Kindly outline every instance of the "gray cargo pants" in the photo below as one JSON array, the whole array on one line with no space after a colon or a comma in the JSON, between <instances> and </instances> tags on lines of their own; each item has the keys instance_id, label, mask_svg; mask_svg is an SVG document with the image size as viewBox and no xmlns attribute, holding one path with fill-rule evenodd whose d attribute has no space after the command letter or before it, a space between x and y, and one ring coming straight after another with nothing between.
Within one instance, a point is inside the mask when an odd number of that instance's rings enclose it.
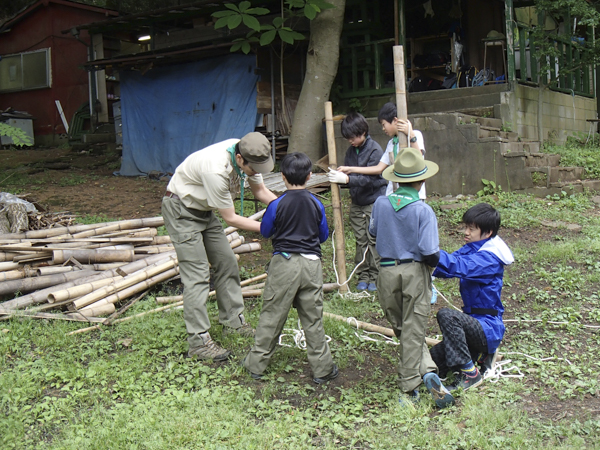
<instances>
[{"instance_id":1,"label":"gray cargo pants","mask_svg":"<svg viewBox=\"0 0 600 450\"><path fill-rule=\"evenodd\" d=\"M238 329L242 324L241 316L244 306L239 277L239 270L236 258L227 240L220 222L212 211L201 211L186 208L179 199L164 197L162 201L162 215L177 254L181 278L184 285L183 299L184 303L184 318L188 335L189 348L194 348L205 344L199 335L209 330L210 322L206 305L209 292L209 283L210 279L209 262L214 271L214 282L219 313L219 323Z\"/></svg>"}]
</instances>

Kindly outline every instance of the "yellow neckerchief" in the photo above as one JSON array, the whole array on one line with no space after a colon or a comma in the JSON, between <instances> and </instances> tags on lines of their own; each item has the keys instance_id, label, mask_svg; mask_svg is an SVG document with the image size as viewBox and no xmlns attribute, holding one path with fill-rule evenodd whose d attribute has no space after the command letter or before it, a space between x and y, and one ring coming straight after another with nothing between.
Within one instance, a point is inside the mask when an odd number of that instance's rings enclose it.
<instances>
[{"instance_id":1,"label":"yellow neckerchief","mask_svg":"<svg viewBox=\"0 0 600 450\"><path fill-rule=\"evenodd\" d=\"M243 216L244 186L245 182L246 174L240 170L235 159L235 144L230 147L226 150L230 153L233 167L240 178L240 193L241 205L240 216Z\"/></svg>"}]
</instances>

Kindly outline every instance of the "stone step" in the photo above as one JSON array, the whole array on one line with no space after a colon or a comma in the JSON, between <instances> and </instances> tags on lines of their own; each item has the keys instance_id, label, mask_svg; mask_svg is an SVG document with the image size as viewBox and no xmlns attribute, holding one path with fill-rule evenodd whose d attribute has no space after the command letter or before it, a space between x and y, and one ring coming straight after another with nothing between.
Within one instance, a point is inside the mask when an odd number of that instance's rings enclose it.
<instances>
[{"instance_id":1,"label":"stone step","mask_svg":"<svg viewBox=\"0 0 600 450\"><path fill-rule=\"evenodd\" d=\"M554 154L536 153L528 153L525 166L528 167L555 167L559 165L561 157L562 156Z\"/></svg>"},{"instance_id":2,"label":"stone step","mask_svg":"<svg viewBox=\"0 0 600 450\"><path fill-rule=\"evenodd\" d=\"M560 182L569 182L580 181L585 175L585 169L581 167L550 167L549 174L549 180L548 180L550 184Z\"/></svg>"},{"instance_id":3,"label":"stone step","mask_svg":"<svg viewBox=\"0 0 600 450\"><path fill-rule=\"evenodd\" d=\"M540 186L542 187L533 187L525 189L517 190L512 191L516 193L527 194L531 194L536 197L543 198L549 196L557 195L561 196L563 191L570 195L576 193L580 193L584 191L584 187L582 183L558 183L552 185L548 187Z\"/></svg>"},{"instance_id":4,"label":"stone step","mask_svg":"<svg viewBox=\"0 0 600 450\"><path fill-rule=\"evenodd\" d=\"M479 131L479 138L499 137L509 142L517 142L518 137L518 133L510 131L503 131L499 128L480 126Z\"/></svg>"},{"instance_id":5,"label":"stone step","mask_svg":"<svg viewBox=\"0 0 600 450\"><path fill-rule=\"evenodd\" d=\"M540 145L539 141L523 141L519 142L510 142L501 144L501 148L502 154L506 156L510 153L517 152L522 152L539 153Z\"/></svg>"}]
</instances>

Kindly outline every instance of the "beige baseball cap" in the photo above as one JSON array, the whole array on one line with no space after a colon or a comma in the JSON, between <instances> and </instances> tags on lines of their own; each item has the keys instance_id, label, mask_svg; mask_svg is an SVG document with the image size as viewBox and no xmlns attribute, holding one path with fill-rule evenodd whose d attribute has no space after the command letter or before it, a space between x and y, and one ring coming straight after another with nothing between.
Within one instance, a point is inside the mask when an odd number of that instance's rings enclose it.
<instances>
[{"instance_id":1,"label":"beige baseball cap","mask_svg":"<svg viewBox=\"0 0 600 450\"><path fill-rule=\"evenodd\" d=\"M262 134L258 132L252 132L245 135L239 142L239 149L240 153L248 162L250 166L255 172L263 174L271 172L275 166L271 156L271 147L266 137Z\"/></svg>"}]
</instances>

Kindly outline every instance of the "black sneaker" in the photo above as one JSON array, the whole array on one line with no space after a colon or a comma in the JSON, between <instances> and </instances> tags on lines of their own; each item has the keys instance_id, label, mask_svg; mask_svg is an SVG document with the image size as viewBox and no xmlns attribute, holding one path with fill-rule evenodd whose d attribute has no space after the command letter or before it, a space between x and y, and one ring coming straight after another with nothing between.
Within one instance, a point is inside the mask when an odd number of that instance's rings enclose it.
<instances>
[{"instance_id":1,"label":"black sneaker","mask_svg":"<svg viewBox=\"0 0 600 450\"><path fill-rule=\"evenodd\" d=\"M336 364L334 364L331 373L322 377L317 377L313 378L313 382L317 384L322 384L334 379L338 377L339 373L339 372L338 368Z\"/></svg>"},{"instance_id":2,"label":"black sneaker","mask_svg":"<svg viewBox=\"0 0 600 450\"><path fill-rule=\"evenodd\" d=\"M452 385L447 387L449 391L453 391L459 389L466 390L476 386L480 385L483 381L481 374L477 368L475 368L475 374L470 376L461 371L458 376L458 380Z\"/></svg>"},{"instance_id":3,"label":"black sneaker","mask_svg":"<svg viewBox=\"0 0 600 450\"><path fill-rule=\"evenodd\" d=\"M441 409L449 406L454 405L455 402L453 397L448 390L442 383L440 379L437 374L432 372L424 375L423 380L426 387L431 394L434 400L437 407Z\"/></svg>"},{"instance_id":4,"label":"black sneaker","mask_svg":"<svg viewBox=\"0 0 600 450\"><path fill-rule=\"evenodd\" d=\"M481 368L481 374L484 375L487 371L492 369L492 363L494 358L494 354L481 354L477 361Z\"/></svg>"}]
</instances>

